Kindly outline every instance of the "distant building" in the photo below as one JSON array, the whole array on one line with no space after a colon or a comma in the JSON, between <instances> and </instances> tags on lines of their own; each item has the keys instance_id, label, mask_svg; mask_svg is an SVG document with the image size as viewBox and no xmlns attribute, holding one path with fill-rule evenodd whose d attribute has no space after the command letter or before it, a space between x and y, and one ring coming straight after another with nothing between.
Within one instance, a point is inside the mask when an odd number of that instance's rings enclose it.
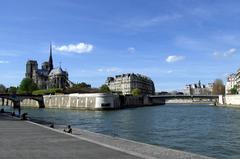
<instances>
[{"instance_id":1,"label":"distant building","mask_svg":"<svg viewBox=\"0 0 240 159\"><path fill-rule=\"evenodd\" d=\"M235 85L239 86L240 82L238 81L240 80L239 77L239 72L236 74L231 74L227 77L227 81L225 87L225 93L227 94L231 94L231 89L234 88ZM238 86L238 90L239 92L239 88Z\"/></svg>"},{"instance_id":2,"label":"distant building","mask_svg":"<svg viewBox=\"0 0 240 159\"><path fill-rule=\"evenodd\" d=\"M123 94L124 95L130 95L133 89L137 88L140 89L142 94L153 94L155 93L155 89L153 81L148 77L143 75L137 74L131 73L133 74L127 73L129 74L116 75L114 79L114 77L108 77L106 81L106 85L109 87L111 91L115 92L119 92Z\"/></svg>"},{"instance_id":3,"label":"distant building","mask_svg":"<svg viewBox=\"0 0 240 159\"><path fill-rule=\"evenodd\" d=\"M235 79L236 84L238 93L240 93L240 69L238 69L236 74Z\"/></svg>"},{"instance_id":4,"label":"distant building","mask_svg":"<svg viewBox=\"0 0 240 159\"><path fill-rule=\"evenodd\" d=\"M210 95L212 94L213 84L211 83L210 82L207 86L203 84L202 85L200 80L196 85L196 83L194 84L190 84L186 85L185 89L184 90L184 94L187 95Z\"/></svg>"},{"instance_id":5,"label":"distant building","mask_svg":"<svg viewBox=\"0 0 240 159\"><path fill-rule=\"evenodd\" d=\"M50 44L50 54L49 61L43 62L42 64L42 68L40 69L38 69L38 65L37 61L33 60L28 60L26 66L26 72L25 76L26 78L30 78L37 84L38 88L42 89L57 88L66 88L71 86L72 84L73 83L68 80L68 74L65 70L64 72L61 67L56 68L55 69L53 65L52 52L52 47Z\"/></svg>"},{"instance_id":6,"label":"distant building","mask_svg":"<svg viewBox=\"0 0 240 159\"><path fill-rule=\"evenodd\" d=\"M236 73L234 73L230 74L227 78L227 81L225 87L225 93L227 94L231 94L231 89L235 87L233 86L236 86L238 95L240 92L240 69L238 69Z\"/></svg>"}]
</instances>

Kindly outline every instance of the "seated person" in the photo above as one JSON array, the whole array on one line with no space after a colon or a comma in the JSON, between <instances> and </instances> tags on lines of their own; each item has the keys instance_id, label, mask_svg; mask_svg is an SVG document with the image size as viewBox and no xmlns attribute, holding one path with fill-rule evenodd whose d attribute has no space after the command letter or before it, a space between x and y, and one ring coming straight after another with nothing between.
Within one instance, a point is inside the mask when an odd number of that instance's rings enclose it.
<instances>
[{"instance_id":1,"label":"seated person","mask_svg":"<svg viewBox=\"0 0 240 159\"><path fill-rule=\"evenodd\" d=\"M68 125L67 129L64 129L64 132L71 133L72 133L72 129L70 125Z\"/></svg>"},{"instance_id":2,"label":"seated person","mask_svg":"<svg viewBox=\"0 0 240 159\"><path fill-rule=\"evenodd\" d=\"M15 112L12 112L12 116L15 116Z\"/></svg>"},{"instance_id":3,"label":"seated person","mask_svg":"<svg viewBox=\"0 0 240 159\"><path fill-rule=\"evenodd\" d=\"M4 113L4 109L2 108L0 112L3 113Z\"/></svg>"},{"instance_id":4,"label":"seated person","mask_svg":"<svg viewBox=\"0 0 240 159\"><path fill-rule=\"evenodd\" d=\"M4 109L2 108L0 111L0 113L4 113Z\"/></svg>"},{"instance_id":5,"label":"seated person","mask_svg":"<svg viewBox=\"0 0 240 159\"><path fill-rule=\"evenodd\" d=\"M51 123L50 126L50 128L54 128L54 123Z\"/></svg>"},{"instance_id":6,"label":"seated person","mask_svg":"<svg viewBox=\"0 0 240 159\"><path fill-rule=\"evenodd\" d=\"M27 120L27 117L28 113L23 113L21 117L21 120Z\"/></svg>"}]
</instances>

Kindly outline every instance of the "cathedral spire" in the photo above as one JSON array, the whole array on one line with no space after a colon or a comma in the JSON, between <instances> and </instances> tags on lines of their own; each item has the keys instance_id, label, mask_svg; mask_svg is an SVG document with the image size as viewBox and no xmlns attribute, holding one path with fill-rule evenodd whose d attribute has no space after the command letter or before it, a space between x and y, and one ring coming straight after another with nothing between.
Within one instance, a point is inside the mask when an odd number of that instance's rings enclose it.
<instances>
[{"instance_id":1,"label":"cathedral spire","mask_svg":"<svg viewBox=\"0 0 240 159\"><path fill-rule=\"evenodd\" d=\"M50 50L49 63L49 70L50 72L53 68L53 64L52 53L52 43L50 43Z\"/></svg>"}]
</instances>

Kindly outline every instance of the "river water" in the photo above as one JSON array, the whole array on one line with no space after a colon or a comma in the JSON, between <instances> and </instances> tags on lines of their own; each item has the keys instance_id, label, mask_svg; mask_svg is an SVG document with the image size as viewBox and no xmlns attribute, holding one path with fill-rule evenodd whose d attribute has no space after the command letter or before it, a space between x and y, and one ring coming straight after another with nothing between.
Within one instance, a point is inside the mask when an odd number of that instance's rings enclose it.
<instances>
[{"instance_id":1,"label":"river water","mask_svg":"<svg viewBox=\"0 0 240 159\"><path fill-rule=\"evenodd\" d=\"M23 112L27 112L31 118L53 122L56 124L65 125L71 124L74 127L85 129L95 132L124 138L137 141L166 147L195 153L217 158L232 159L240 159L240 109L234 108L218 107L206 105L184 105L171 104L160 106L135 108L111 111L94 111L72 110L23 108Z\"/></svg>"}]
</instances>

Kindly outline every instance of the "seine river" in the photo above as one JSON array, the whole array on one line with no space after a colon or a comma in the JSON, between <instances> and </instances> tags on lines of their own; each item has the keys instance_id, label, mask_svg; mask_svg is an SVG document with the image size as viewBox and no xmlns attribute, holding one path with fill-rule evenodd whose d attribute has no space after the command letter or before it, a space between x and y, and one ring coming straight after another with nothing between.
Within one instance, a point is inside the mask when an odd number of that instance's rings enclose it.
<instances>
[{"instance_id":1,"label":"seine river","mask_svg":"<svg viewBox=\"0 0 240 159\"><path fill-rule=\"evenodd\" d=\"M240 109L234 108L219 107L204 105L176 105L167 105L161 106L136 108L113 111L91 111L48 109L40 109L24 108L23 112L28 112L29 116L36 119L53 122L56 124L65 125L70 124L74 127L85 129L95 132L120 137L150 144L164 146L170 148L191 152L218 158L235 159L240 159Z\"/></svg>"}]
</instances>

